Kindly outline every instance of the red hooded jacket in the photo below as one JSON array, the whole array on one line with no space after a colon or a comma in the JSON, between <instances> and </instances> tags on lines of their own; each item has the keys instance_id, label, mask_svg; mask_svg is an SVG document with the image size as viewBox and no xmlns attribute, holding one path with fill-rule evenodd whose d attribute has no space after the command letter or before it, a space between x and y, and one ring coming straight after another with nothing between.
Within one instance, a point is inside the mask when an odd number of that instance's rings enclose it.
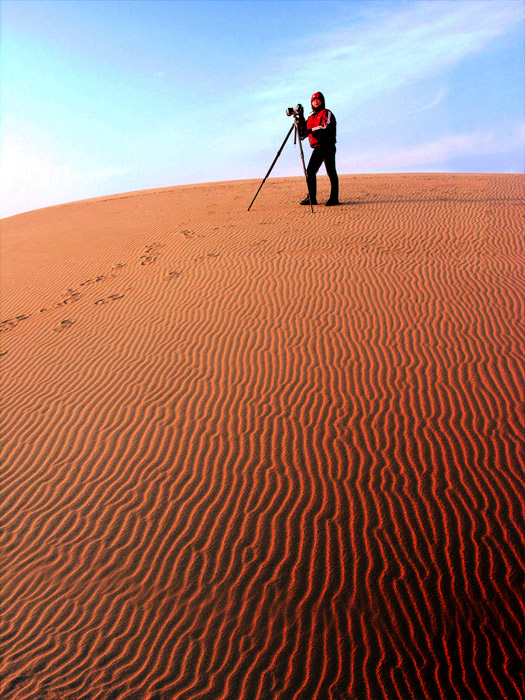
<instances>
[{"instance_id":1,"label":"red hooded jacket","mask_svg":"<svg viewBox=\"0 0 525 700\"><path fill-rule=\"evenodd\" d=\"M312 148L322 145L336 144L336 121L335 117L331 111L325 108L325 100L322 92L317 92L312 95L311 101L317 97L321 102L321 106L314 110L309 116L302 130L303 131L302 138L306 137L306 130L308 131L309 141Z\"/></svg>"}]
</instances>

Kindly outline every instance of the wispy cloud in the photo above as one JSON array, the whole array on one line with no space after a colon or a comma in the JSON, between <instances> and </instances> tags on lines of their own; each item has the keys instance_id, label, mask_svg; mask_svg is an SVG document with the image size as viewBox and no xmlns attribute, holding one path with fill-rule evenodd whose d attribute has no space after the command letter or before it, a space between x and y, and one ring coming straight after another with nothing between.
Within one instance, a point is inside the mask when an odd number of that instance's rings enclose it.
<instances>
[{"instance_id":1,"label":"wispy cloud","mask_svg":"<svg viewBox=\"0 0 525 700\"><path fill-rule=\"evenodd\" d=\"M354 155L347 155L340 161L344 171L365 173L382 172L415 172L426 169L430 166L447 165L447 171L452 160L468 156L488 155L525 147L525 129L521 127L508 134L497 134L493 130L447 135L436 139L410 145L391 147L380 147L359 152Z\"/></svg>"},{"instance_id":2,"label":"wispy cloud","mask_svg":"<svg viewBox=\"0 0 525 700\"><path fill-rule=\"evenodd\" d=\"M257 143L263 133L276 142L284 124L275 120L276 104L284 108L309 90L323 90L342 127L347 131L367 126L369 143L373 141L371 126L392 103L401 113L394 114L398 119L424 112L429 115L454 97L447 82L449 72L466 59L483 53L499 38L521 26L525 18L525 5L511 0L424 1L418 2L371 2L358 15L352 13L353 3L343 6L343 15L337 18L338 28L326 30L290 47L290 56L256 85L248 97L242 96L243 108L248 107L251 117L241 127L239 135L247 145ZM386 142L377 151L390 151L389 157L373 156L370 151L360 155L339 158L340 168L361 171L363 163L381 170L387 167L446 162L451 152L475 154L476 149L506 148L501 139L478 132L470 137L462 133L453 134L452 127L442 123L442 129L428 135L434 137L422 145L406 143L420 136L405 134L400 148L392 146L391 134L383 132L378 136ZM462 132L465 126L455 126Z\"/></svg>"},{"instance_id":3,"label":"wispy cloud","mask_svg":"<svg viewBox=\"0 0 525 700\"><path fill-rule=\"evenodd\" d=\"M415 114L417 113L432 109L443 103L445 99L449 93L448 87L443 87L436 92L428 101L424 101L415 108L407 112L410 113Z\"/></svg>"},{"instance_id":4,"label":"wispy cloud","mask_svg":"<svg viewBox=\"0 0 525 700\"><path fill-rule=\"evenodd\" d=\"M313 48L306 51L303 45L284 62L277 75L273 75L253 96L260 101L281 100L301 87L323 85L325 91L337 95L341 106L345 102L355 107L384 93L449 69L467 57L482 50L493 40L523 22L525 14L522 2L506 1L491 2L486 0L453 2L436 0L410 3L371 2L367 13L359 18L338 19L339 28L312 37Z\"/></svg>"},{"instance_id":5,"label":"wispy cloud","mask_svg":"<svg viewBox=\"0 0 525 700\"><path fill-rule=\"evenodd\" d=\"M524 44L515 29L524 27L525 7L520 0L358 0L351 2L309 3L316 30L309 29L301 37L283 27L274 42L255 41L249 65L261 67L253 76L236 69L245 58L246 44L225 47L224 91L208 91L211 78L199 79L199 73L172 62L147 61L140 76L135 70L117 77L109 89L104 76L93 69L92 57L82 56L82 69L72 77L67 54L40 55L52 88L25 89L24 72L33 77L40 43L29 46L31 71L13 52L11 63L11 88L20 106L32 93L31 112L27 125L4 109L2 193L5 204L2 215L46 205L111 192L182 183L263 176L292 122L285 115L285 108L302 101L308 111L309 96L321 88L338 119L338 166L340 172L377 172L444 168L456 158L513 151L512 157L490 158L492 164L519 168L523 145L515 133L523 98L522 75L514 69L513 82L503 96L513 100L513 108L491 95ZM299 155L287 146L273 175L301 174ZM493 80L485 95L491 104L486 108L477 89L479 65ZM147 17L154 3L142 2L133 5ZM115 55L127 56L136 46L125 42ZM243 32L250 26L246 16L232 31ZM39 115L38 99L48 115L47 124ZM463 85L469 89L475 104L461 94ZM52 92L65 84L60 103ZM56 126L57 107L62 109L60 128ZM173 84L178 84L179 104L174 96ZM92 92L77 89L85 83ZM504 47L510 38L511 52Z\"/></svg>"}]
</instances>

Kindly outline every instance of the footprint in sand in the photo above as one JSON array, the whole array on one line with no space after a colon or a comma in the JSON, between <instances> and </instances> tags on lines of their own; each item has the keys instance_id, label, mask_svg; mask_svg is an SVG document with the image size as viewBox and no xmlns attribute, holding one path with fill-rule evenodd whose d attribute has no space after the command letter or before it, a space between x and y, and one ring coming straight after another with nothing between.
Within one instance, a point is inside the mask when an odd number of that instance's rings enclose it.
<instances>
[{"instance_id":1,"label":"footprint in sand","mask_svg":"<svg viewBox=\"0 0 525 700\"><path fill-rule=\"evenodd\" d=\"M29 318L31 314L20 314L13 318L4 320L5 321L0 322L0 331L2 332L6 331L11 330L17 326L20 322Z\"/></svg>"},{"instance_id":2,"label":"footprint in sand","mask_svg":"<svg viewBox=\"0 0 525 700\"><path fill-rule=\"evenodd\" d=\"M159 248L165 247L165 245L167 244L158 242L159 243L154 243L148 246L146 246L146 253L150 253L157 252Z\"/></svg>"},{"instance_id":3,"label":"footprint in sand","mask_svg":"<svg viewBox=\"0 0 525 700\"><path fill-rule=\"evenodd\" d=\"M108 278L107 277L106 275L100 275L95 278L86 280L87 281L81 282L79 286L85 286L96 283L97 282L103 281Z\"/></svg>"},{"instance_id":4,"label":"footprint in sand","mask_svg":"<svg viewBox=\"0 0 525 700\"><path fill-rule=\"evenodd\" d=\"M54 303L51 308L59 308L66 305L70 304L78 300L82 296L80 292L72 291L69 295L65 297L62 301ZM48 311L48 307L44 307L38 310L41 313Z\"/></svg>"},{"instance_id":5,"label":"footprint in sand","mask_svg":"<svg viewBox=\"0 0 525 700\"><path fill-rule=\"evenodd\" d=\"M63 303L64 305L72 303L78 300L81 296L81 294L80 293L76 293L63 300Z\"/></svg>"},{"instance_id":6,"label":"footprint in sand","mask_svg":"<svg viewBox=\"0 0 525 700\"><path fill-rule=\"evenodd\" d=\"M147 265L152 263L156 261L157 257L158 249L163 247L167 244L161 243L154 243L145 247L145 255L140 256L141 265Z\"/></svg>"},{"instance_id":7,"label":"footprint in sand","mask_svg":"<svg viewBox=\"0 0 525 700\"><path fill-rule=\"evenodd\" d=\"M63 319L59 324L54 330L55 332L59 332L70 327L76 322L72 319Z\"/></svg>"},{"instance_id":8,"label":"footprint in sand","mask_svg":"<svg viewBox=\"0 0 525 700\"><path fill-rule=\"evenodd\" d=\"M207 258L217 258L220 256L220 252L208 252L210 253L203 254L199 256L193 258L193 262L197 263L202 261L206 259Z\"/></svg>"},{"instance_id":9,"label":"footprint in sand","mask_svg":"<svg viewBox=\"0 0 525 700\"><path fill-rule=\"evenodd\" d=\"M63 306L74 302L78 300L82 296L81 293L75 290L71 289L65 293L65 297L62 301L58 302L53 305L55 308Z\"/></svg>"},{"instance_id":10,"label":"footprint in sand","mask_svg":"<svg viewBox=\"0 0 525 700\"><path fill-rule=\"evenodd\" d=\"M106 304L119 299L122 299L125 295L124 293L120 294L112 294L107 297L100 299L96 300L94 303L96 306Z\"/></svg>"},{"instance_id":11,"label":"footprint in sand","mask_svg":"<svg viewBox=\"0 0 525 700\"><path fill-rule=\"evenodd\" d=\"M182 270L173 270L175 271L170 271L166 277L164 279L168 281L168 280L172 280L178 278L182 272Z\"/></svg>"}]
</instances>

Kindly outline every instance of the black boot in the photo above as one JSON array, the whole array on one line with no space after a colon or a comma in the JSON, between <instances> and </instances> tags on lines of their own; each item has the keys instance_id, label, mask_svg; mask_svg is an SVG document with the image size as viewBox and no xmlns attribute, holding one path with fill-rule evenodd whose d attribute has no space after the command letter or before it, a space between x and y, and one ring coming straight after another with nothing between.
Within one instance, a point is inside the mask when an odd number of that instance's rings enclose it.
<instances>
[{"instance_id":1,"label":"black boot","mask_svg":"<svg viewBox=\"0 0 525 700\"><path fill-rule=\"evenodd\" d=\"M315 200L314 199L311 203L310 200L309 194L305 199L300 202L301 205L310 205L310 203L313 205L317 205L317 201Z\"/></svg>"}]
</instances>

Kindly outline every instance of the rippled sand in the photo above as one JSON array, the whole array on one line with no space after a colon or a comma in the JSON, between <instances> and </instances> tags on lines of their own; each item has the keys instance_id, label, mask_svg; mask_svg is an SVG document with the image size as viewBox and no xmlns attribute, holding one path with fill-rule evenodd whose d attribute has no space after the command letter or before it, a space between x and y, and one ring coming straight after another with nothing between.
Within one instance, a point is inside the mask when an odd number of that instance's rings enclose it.
<instances>
[{"instance_id":1,"label":"rippled sand","mask_svg":"<svg viewBox=\"0 0 525 700\"><path fill-rule=\"evenodd\" d=\"M1 362L3 391L2 558L2 698L22 700L467 700L522 699L523 585L523 321L524 277L523 230L524 178L517 175L433 175L341 176L342 207L310 210L297 204L304 194L304 178L268 180L249 213L247 209L260 182L228 182L130 193L31 212L2 221L2 285ZM327 178L320 178L320 195L328 194Z\"/></svg>"}]
</instances>

